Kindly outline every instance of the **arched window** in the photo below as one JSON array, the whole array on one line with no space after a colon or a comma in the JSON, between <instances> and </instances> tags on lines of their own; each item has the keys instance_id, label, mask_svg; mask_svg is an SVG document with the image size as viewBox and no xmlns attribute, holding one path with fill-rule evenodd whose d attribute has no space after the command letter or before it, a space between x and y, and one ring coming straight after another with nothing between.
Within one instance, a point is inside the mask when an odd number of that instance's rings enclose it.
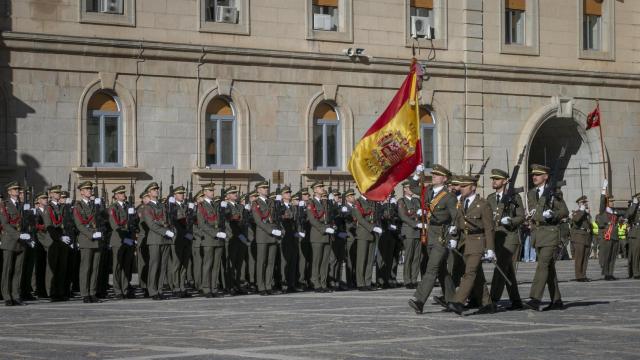
<instances>
[{"instance_id":1,"label":"arched window","mask_svg":"<svg viewBox=\"0 0 640 360\"><path fill-rule=\"evenodd\" d=\"M231 101L225 97L220 96L213 99L208 105L206 110L205 133L205 162L207 167L212 168L232 168L236 167L236 113L233 105Z\"/></svg>"},{"instance_id":2,"label":"arched window","mask_svg":"<svg viewBox=\"0 0 640 360\"><path fill-rule=\"evenodd\" d=\"M87 126L87 165L91 167L97 167L122 166L123 162L122 130L122 110L118 97L111 93L106 91L98 91L91 98L88 103Z\"/></svg>"},{"instance_id":3,"label":"arched window","mask_svg":"<svg viewBox=\"0 0 640 360\"><path fill-rule=\"evenodd\" d=\"M340 146L340 120L335 107L328 102L322 102L316 107L313 117L313 165L315 169L336 169L340 167L340 156L339 152Z\"/></svg>"},{"instance_id":4,"label":"arched window","mask_svg":"<svg viewBox=\"0 0 640 360\"><path fill-rule=\"evenodd\" d=\"M420 124L422 145L422 151L423 161L427 168L430 168L436 161L437 152L436 141L436 125L431 112L425 108L420 108Z\"/></svg>"}]
</instances>

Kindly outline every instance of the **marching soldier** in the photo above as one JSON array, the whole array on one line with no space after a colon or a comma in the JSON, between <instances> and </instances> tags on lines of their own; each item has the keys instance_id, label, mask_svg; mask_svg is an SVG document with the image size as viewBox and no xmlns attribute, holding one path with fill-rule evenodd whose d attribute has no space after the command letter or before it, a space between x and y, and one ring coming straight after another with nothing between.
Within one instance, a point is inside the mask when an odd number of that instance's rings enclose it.
<instances>
[{"instance_id":1,"label":"marching soldier","mask_svg":"<svg viewBox=\"0 0 640 360\"><path fill-rule=\"evenodd\" d=\"M493 273L491 285L491 299L493 303L497 303L501 298L505 285L508 293L511 304L506 310L514 310L522 308L522 303L517 284L514 262L520 254L520 233L519 229L525 218L524 213L524 206L521 197L514 193L510 204L503 204L503 199L509 179L508 173L499 169L491 169L492 188L496 191L488 196L487 202L492 210L493 217L493 221L495 228L495 251L497 258L497 265L503 270L511 285L505 284L505 280L501 275L496 268Z\"/></svg>"},{"instance_id":2,"label":"marching soldier","mask_svg":"<svg viewBox=\"0 0 640 360\"><path fill-rule=\"evenodd\" d=\"M375 215L376 206L375 202L369 200L362 194L355 203L355 206L352 212L354 218L357 225L356 236L356 265L355 269L356 279L356 284L359 291L370 291L375 290L372 286L372 272L375 247L376 234L381 236L382 230L376 223Z\"/></svg>"},{"instance_id":3,"label":"marching soldier","mask_svg":"<svg viewBox=\"0 0 640 360\"><path fill-rule=\"evenodd\" d=\"M591 281L586 277L586 273L591 247L592 227L591 223L592 221L588 206L588 201L586 196L582 194L576 201L578 209L573 212L571 218L571 243L574 250L575 274L576 281L581 282L586 282Z\"/></svg>"},{"instance_id":4,"label":"marching soldier","mask_svg":"<svg viewBox=\"0 0 640 360\"><path fill-rule=\"evenodd\" d=\"M464 303L472 293L482 294L482 306L477 314L492 313L496 311L495 305L490 298L485 279L481 260L486 251L485 259L496 260L494 249L494 228L492 212L488 202L476 194L477 180L476 176L460 176L461 199L464 205L458 209L457 226L461 235L460 241L465 244L464 254L465 272L461 280L460 285L452 299L448 304L448 309L460 315L464 312ZM456 248L454 239L449 247Z\"/></svg>"},{"instance_id":5,"label":"marching soldier","mask_svg":"<svg viewBox=\"0 0 640 360\"><path fill-rule=\"evenodd\" d=\"M149 203L150 199L149 194L144 190L139 196L141 203L136 210L139 223L137 237L137 268L140 288L143 290L143 297L148 298L149 296L148 286L149 262L149 249L147 243L147 235L149 231L148 227L144 221L143 217L146 205Z\"/></svg>"},{"instance_id":6,"label":"marching soldier","mask_svg":"<svg viewBox=\"0 0 640 360\"><path fill-rule=\"evenodd\" d=\"M175 234L168 226L164 205L158 200L159 192L159 187L156 182L152 182L146 187L145 192L150 197L149 202L145 205L142 218L147 227L146 232L149 255L148 290L153 300L161 300L165 299L162 293L163 285L161 272L167 268L170 254L170 247Z\"/></svg>"},{"instance_id":7,"label":"marching soldier","mask_svg":"<svg viewBox=\"0 0 640 360\"><path fill-rule=\"evenodd\" d=\"M640 214L638 211L638 206L640 193L633 195L633 197L631 205L627 211L626 217L629 221L628 244L629 242L628 265L628 272L629 278L640 279Z\"/></svg>"},{"instance_id":8,"label":"marching soldier","mask_svg":"<svg viewBox=\"0 0 640 360\"><path fill-rule=\"evenodd\" d=\"M418 279L420 262L420 231L418 227L422 213L419 199L415 197L411 189L411 185L409 181L402 182L403 197L398 200L398 210L399 216L402 222L401 230L401 234L404 243L405 257L403 272L404 285L408 289L415 289L418 283Z\"/></svg>"},{"instance_id":9,"label":"marching soldier","mask_svg":"<svg viewBox=\"0 0 640 360\"><path fill-rule=\"evenodd\" d=\"M432 184L425 193L425 204L429 212L426 224L418 223L418 229L428 225L427 253L428 257L427 268L413 296L409 301L409 305L419 314L423 311L424 304L428 298L435 284L437 277L443 291L443 297L433 297L441 305L446 306L447 302L452 301L455 289L446 265L448 254L448 249L445 243L448 236L456 232L456 226L453 222L457 213L457 201L455 196L449 192L446 186L448 180L452 175L450 171L441 165L435 164L432 168ZM421 193L422 189L418 185L419 174L424 170L420 164L416 169L417 173L411 180L411 189L413 193Z\"/></svg>"},{"instance_id":10,"label":"marching soldier","mask_svg":"<svg viewBox=\"0 0 640 360\"><path fill-rule=\"evenodd\" d=\"M188 218L189 207L194 205L185 203L185 195L186 191L184 186L179 186L174 189L174 201L171 206L174 213L172 217L172 225L176 231L176 235L175 240L171 248L173 264L172 263L173 292L174 296L181 298L191 297L186 288L187 284L187 272L192 252L191 246L192 246L193 235L188 228Z\"/></svg>"},{"instance_id":11,"label":"marching soldier","mask_svg":"<svg viewBox=\"0 0 640 360\"><path fill-rule=\"evenodd\" d=\"M267 197L269 192L269 184L265 181L256 184L257 198L252 204L252 215L257 227L255 231L257 249L256 270L257 284L260 295L272 295L276 293L273 290L273 279L277 248L278 239L283 235L281 230L277 228L274 222L273 215L274 209L270 201Z\"/></svg>"},{"instance_id":12,"label":"marching soldier","mask_svg":"<svg viewBox=\"0 0 640 360\"><path fill-rule=\"evenodd\" d=\"M109 211L109 222L112 230L110 238L110 244L113 256L112 263L112 279L114 295L117 300L122 300L128 297L129 283L131 276L131 271L134 259L134 255L135 245L133 236L130 232L129 215L134 213L134 209L130 207L125 201L126 197L125 193L126 189L124 185L120 185L112 190L114 201L111 205Z\"/></svg>"},{"instance_id":13,"label":"marching soldier","mask_svg":"<svg viewBox=\"0 0 640 360\"><path fill-rule=\"evenodd\" d=\"M197 213L199 231L202 237L202 290L207 298L217 297L221 296L218 292L218 282L222 264L222 259L225 243L226 233L218 231L218 219L219 213L214 203L214 195L215 187L213 183L203 186L202 192L204 196L203 201L199 204Z\"/></svg>"},{"instance_id":14,"label":"marching soldier","mask_svg":"<svg viewBox=\"0 0 640 360\"><path fill-rule=\"evenodd\" d=\"M314 195L307 205L308 220L310 224L310 241L312 249L312 273L311 277L314 288L316 292L327 292L331 290L327 287L327 278L329 269L330 247L330 235L334 234L335 230L329 222L329 214L328 201L321 199L324 192L324 184L321 182L317 182L311 185Z\"/></svg>"},{"instance_id":15,"label":"marching soldier","mask_svg":"<svg viewBox=\"0 0 640 360\"><path fill-rule=\"evenodd\" d=\"M614 208L614 199L612 195L607 196L606 193L608 183L605 179L600 200L600 209L599 213L596 217L596 222L599 228L600 252L600 257L602 270L602 274L606 281L617 280L614 275L615 264L619 249L619 238L617 229L618 219L623 214L619 214Z\"/></svg>"},{"instance_id":16,"label":"marching soldier","mask_svg":"<svg viewBox=\"0 0 640 360\"><path fill-rule=\"evenodd\" d=\"M21 189L20 185L16 182L11 182L5 187L9 198L4 201L0 207L0 223L2 226L2 233L0 245L0 249L3 250L2 275L1 289L3 298L6 306L23 305L20 297L21 293L21 281L24 256L24 252L27 244L33 241L29 233L29 229L23 227L23 213L30 210L28 204L20 204L18 196Z\"/></svg>"},{"instance_id":17,"label":"marching soldier","mask_svg":"<svg viewBox=\"0 0 640 360\"><path fill-rule=\"evenodd\" d=\"M52 302L68 300L68 291L66 288L66 279L67 263L69 248L72 244L71 237L65 234L64 229L63 206L60 202L62 189L60 185L56 185L49 189L51 200L48 205L44 205L41 210L43 222L46 232L38 239L44 247L47 255L45 281L46 290Z\"/></svg>"},{"instance_id":18,"label":"marching soldier","mask_svg":"<svg viewBox=\"0 0 640 360\"><path fill-rule=\"evenodd\" d=\"M74 208L74 220L76 228L79 234L78 241L81 253L80 278L80 291L84 303L94 303L99 301L96 295L99 268L101 253L99 242L104 235L98 229L96 222L96 217L98 209L98 204L95 200L91 201L93 185L92 181L84 181L77 186L80 193L81 199L76 202Z\"/></svg>"},{"instance_id":19,"label":"marching soldier","mask_svg":"<svg viewBox=\"0 0 640 360\"><path fill-rule=\"evenodd\" d=\"M203 235L200 229L197 212L201 204L204 200L204 192L201 190L196 193L195 197L196 205L195 203L196 211L192 232L193 230L192 254L194 286L199 292L203 293L202 282L203 284L202 271L203 266L202 239Z\"/></svg>"},{"instance_id":20,"label":"marching soldier","mask_svg":"<svg viewBox=\"0 0 640 360\"><path fill-rule=\"evenodd\" d=\"M561 298L555 267L555 253L560 241L559 229L560 221L570 214L562 197L556 196L551 204L551 208L546 207L547 202L545 190L549 185L547 183L549 176L550 169L545 166L535 164L531 166L532 181L535 187L528 192L528 203L535 211L528 212L532 215L531 227L532 239L537 255L537 265L536 270L530 291L530 299L522 305L529 309L539 311L541 299L544 293L545 284L547 284L551 302L544 310L555 310L564 308Z\"/></svg>"}]
</instances>

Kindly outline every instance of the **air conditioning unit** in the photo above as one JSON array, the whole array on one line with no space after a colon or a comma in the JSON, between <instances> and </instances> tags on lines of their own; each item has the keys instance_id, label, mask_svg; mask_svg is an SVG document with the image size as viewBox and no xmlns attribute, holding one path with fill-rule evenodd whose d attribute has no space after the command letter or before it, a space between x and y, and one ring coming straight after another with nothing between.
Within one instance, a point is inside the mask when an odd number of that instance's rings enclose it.
<instances>
[{"instance_id":1,"label":"air conditioning unit","mask_svg":"<svg viewBox=\"0 0 640 360\"><path fill-rule=\"evenodd\" d=\"M215 19L216 22L237 24L238 19L238 9L234 7L226 6L216 6Z\"/></svg>"},{"instance_id":2,"label":"air conditioning unit","mask_svg":"<svg viewBox=\"0 0 640 360\"><path fill-rule=\"evenodd\" d=\"M419 38L434 39L434 30L431 24L431 19L427 17L413 16L411 18L411 36L414 38Z\"/></svg>"},{"instance_id":3,"label":"air conditioning unit","mask_svg":"<svg viewBox=\"0 0 640 360\"><path fill-rule=\"evenodd\" d=\"M313 20L313 29L316 30L323 30L328 31L332 30L332 20L331 15L327 14L312 14L314 15Z\"/></svg>"},{"instance_id":4,"label":"air conditioning unit","mask_svg":"<svg viewBox=\"0 0 640 360\"><path fill-rule=\"evenodd\" d=\"M99 6L98 8L100 13L117 14L122 14L123 12L123 0L99 0Z\"/></svg>"}]
</instances>

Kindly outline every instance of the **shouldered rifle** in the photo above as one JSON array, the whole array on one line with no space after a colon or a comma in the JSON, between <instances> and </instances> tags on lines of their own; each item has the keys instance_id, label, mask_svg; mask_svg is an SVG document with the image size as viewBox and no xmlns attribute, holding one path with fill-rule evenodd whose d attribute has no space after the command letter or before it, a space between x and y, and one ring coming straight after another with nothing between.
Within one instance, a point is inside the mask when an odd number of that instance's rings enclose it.
<instances>
[{"instance_id":1,"label":"shouldered rifle","mask_svg":"<svg viewBox=\"0 0 640 360\"><path fill-rule=\"evenodd\" d=\"M552 210L557 194L558 187L563 186L559 179L559 174L560 164L564 159L566 152L566 144L561 149L559 156L556 159L551 177L549 181L543 191L541 198L545 198L541 209L536 209L536 215L542 216L542 212L546 209Z\"/></svg>"},{"instance_id":2,"label":"shouldered rifle","mask_svg":"<svg viewBox=\"0 0 640 360\"><path fill-rule=\"evenodd\" d=\"M490 157L487 157L487 158L483 163L480 169L476 175L478 177L484 175L486 167L490 159Z\"/></svg>"},{"instance_id":3,"label":"shouldered rifle","mask_svg":"<svg viewBox=\"0 0 640 360\"><path fill-rule=\"evenodd\" d=\"M102 236L98 241L100 241L102 246L105 246L107 241L105 223L106 220L104 214L104 199L100 199L100 197L98 185L99 180L97 168L95 168L94 177L94 186L92 192L94 198L92 202L91 202L93 210L96 229L96 231L100 232ZM99 199L97 202L96 199Z\"/></svg>"},{"instance_id":4,"label":"shouldered rifle","mask_svg":"<svg viewBox=\"0 0 640 360\"><path fill-rule=\"evenodd\" d=\"M32 247L35 245L35 238L33 232L35 227L34 222L34 214L35 210L33 206L33 195L28 184L27 170L25 168L24 177L24 181L23 200L20 204L19 209L21 216L20 232L30 234L32 239L23 241L29 246Z\"/></svg>"},{"instance_id":5,"label":"shouldered rifle","mask_svg":"<svg viewBox=\"0 0 640 360\"><path fill-rule=\"evenodd\" d=\"M128 200L127 208L128 220L127 224L128 226L129 236L133 239L134 235L138 232L138 220L137 213L135 210L135 188L133 178L130 178L130 186Z\"/></svg>"},{"instance_id":6,"label":"shouldered rifle","mask_svg":"<svg viewBox=\"0 0 640 360\"><path fill-rule=\"evenodd\" d=\"M281 173L278 169L276 178L274 181L276 184L276 189L275 191L276 197L273 202L273 220L279 230L284 230L282 223L282 216L283 208L281 198Z\"/></svg>"},{"instance_id":7,"label":"shouldered rifle","mask_svg":"<svg viewBox=\"0 0 640 360\"><path fill-rule=\"evenodd\" d=\"M429 209L424 177L424 172L420 172L420 192L421 190L420 199L421 213L420 217L420 221L422 225L420 232L420 240L423 245L426 245L428 241L428 233L427 229L428 217L428 213Z\"/></svg>"},{"instance_id":8,"label":"shouldered rifle","mask_svg":"<svg viewBox=\"0 0 640 360\"><path fill-rule=\"evenodd\" d=\"M173 165L171 171L170 184L169 191L166 204L167 214L167 223L173 226L175 222L177 214L176 213L174 191L174 180L175 182L174 171L175 169Z\"/></svg>"},{"instance_id":9,"label":"shouldered rifle","mask_svg":"<svg viewBox=\"0 0 640 360\"><path fill-rule=\"evenodd\" d=\"M226 208L222 207L222 202L225 202L225 197L226 175L226 170L223 170L222 183L220 191L220 201L218 209L219 213L218 214L218 232L226 232L226 215L227 211Z\"/></svg>"},{"instance_id":10,"label":"shouldered rifle","mask_svg":"<svg viewBox=\"0 0 640 360\"><path fill-rule=\"evenodd\" d=\"M522 151L519 156L518 161L514 167L508 182L506 191L503 194L500 200L499 209L498 213L500 216L496 220L498 221L506 216L511 216L511 215L516 204L515 198L516 190L515 186L517 178L523 159L526 149L525 145Z\"/></svg>"}]
</instances>

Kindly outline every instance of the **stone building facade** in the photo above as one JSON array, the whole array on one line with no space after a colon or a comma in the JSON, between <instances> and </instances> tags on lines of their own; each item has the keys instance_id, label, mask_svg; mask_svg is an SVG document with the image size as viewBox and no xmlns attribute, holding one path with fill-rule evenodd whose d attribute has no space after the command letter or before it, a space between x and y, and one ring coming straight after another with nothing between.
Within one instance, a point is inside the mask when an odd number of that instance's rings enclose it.
<instances>
[{"instance_id":1,"label":"stone building facade","mask_svg":"<svg viewBox=\"0 0 640 360\"><path fill-rule=\"evenodd\" d=\"M248 181L272 178L272 171L283 170L284 180L297 190L301 175L304 184L313 179L349 179L345 166L355 143L386 106L405 77L413 54L425 65L427 74L421 95L428 162L438 162L457 172L478 169L483 159L490 157L489 168L513 166L518 154L526 144L525 165L535 162L553 163L562 145L568 146L568 160L561 164L567 196L572 200L580 194L580 173L585 193L595 198L606 170L615 195L628 197L628 166L640 148L640 74L640 3L633 1L597 0L66 0L6 0L2 9L0 120L0 181L22 176L25 171L36 189L55 183L94 177L95 169L108 187L134 179L139 190L152 179L168 184L173 166L177 185L222 180L245 187ZM599 100L606 148L603 158L597 129L585 131L586 117ZM416 19L428 24L433 39L412 36Z\"/></svg>"}]
</instances>

